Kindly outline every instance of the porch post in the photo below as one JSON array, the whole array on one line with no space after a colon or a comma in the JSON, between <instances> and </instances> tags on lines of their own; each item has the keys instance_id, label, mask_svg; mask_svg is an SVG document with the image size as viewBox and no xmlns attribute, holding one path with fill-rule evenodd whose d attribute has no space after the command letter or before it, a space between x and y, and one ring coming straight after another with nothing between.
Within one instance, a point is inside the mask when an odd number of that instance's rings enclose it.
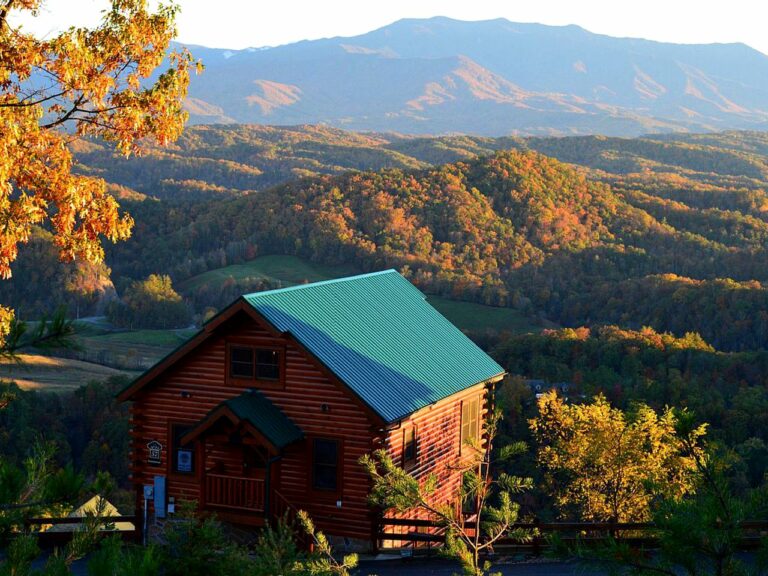
<instances>
[{"instance_id":1,"label":"porch post","mask_svg":"<svg viewBox=\"0 0 768 576\"><path fill-rule=\"evenodd\" d=\"M271 458L267 460L265 474L265 490L264 499L265 503L264 510L265 518L267 522L270 520L271 500L271 468L273 459Z\"/></svg>"},{"instance_id":2,"label":"porch post","mask_svg":"<svg viewBox=\"0 0 768 576\"><path fill-rule=\"evenodd\" d=\"M272 464L278 461L283 457L280 453L267 459L265 474L265 516L268 521L270 519L272 494L271 488L272 478Z\"/></svg>"}]
</instances>

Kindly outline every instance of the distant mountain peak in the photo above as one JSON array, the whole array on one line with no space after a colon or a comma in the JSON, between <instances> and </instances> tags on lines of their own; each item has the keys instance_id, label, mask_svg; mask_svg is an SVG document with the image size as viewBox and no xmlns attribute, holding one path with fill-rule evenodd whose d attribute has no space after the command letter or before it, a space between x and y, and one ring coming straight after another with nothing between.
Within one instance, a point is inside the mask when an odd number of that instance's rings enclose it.
<instances>
[{"instance_id":1,"label":"distant mountain peak","mask_svg":"<svg viewBox=\"0 0 768 576\"><path fill-rule=\"evenodd\" d=\"M592 33L576 25L558 26L512 22L504 18L469 22L441 16L423 19L405 18L362 35L300 42L272 48L235 51L196 48L206 65L206 73L191 80L189 109L193 122L211 122L226 118L240 122L288 124L322 123L348 129L430 134L465 132L488 135L602 133L627 136L653 132L768 128L768 56L741 44L684 45L633 39L621 39Z\"/></svg>"}]
</instances>

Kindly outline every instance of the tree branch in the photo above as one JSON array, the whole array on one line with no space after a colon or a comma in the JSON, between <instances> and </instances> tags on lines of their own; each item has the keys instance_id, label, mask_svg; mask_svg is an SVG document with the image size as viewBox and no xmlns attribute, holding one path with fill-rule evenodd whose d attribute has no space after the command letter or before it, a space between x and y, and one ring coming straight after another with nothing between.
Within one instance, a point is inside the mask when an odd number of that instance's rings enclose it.
<instances>
[{"instance_id":1,"label":"tree branch","mask_svg":"<svg viewBox=\"0 0 768 576\"><path fill-rule=\"evenodd\" d=\"M45 507L50 506L61 503L56 501L48 501L40 500L37 501L26 503L0 504L0 511L16 510L37 507Z\"/></svg>"},{"instance_id":2,"label":"tree branch","mask_svg":"<svg viewBox=\"0 0 768 576\"><path fill-rule=\"evenodd\" d=\"M7 25L7 16L15 1L16 0L7 0L0 8L0 33L2 33Z\"/></svg>"},{"instance_id":3,"label":"tree branch","mask_svg":"<svg viewBox=\"0 0 768 576\"><path fill-rule=\"evenodd\" d=\"M114 126L103 122L99 122L99 121L93 118L85 117L76 117L71 119L88 124L90 124L104 128L109 130L114 128Z\"/></svg>"},{"instance_id":4,"label":"tree branch","mask_svg":"<svg viewBox=\"0 0 768 576\"><path fill-rule=\"evenodd\" d=\"M45 97L35 101L30 102L26 101L35 94L34 93L23 99L19 101L15 102L4 103L0 103L0 108L7 107L31 107L62 96L67 93L64 91L58 93Z\"/></svg>"},{"instance_id":5,"label":"tree branch","mask_svg":"<svg viewBox=\"0 0 768 576\"><path fill-rule=\"evenodd\" d=\"M64 115L49 123L41 125L41 129L49 129L62 124L71 118L73 114L77 112L80 104L84 101L85 96L81 94L74 103L72 107Z\"/></svg>"},{"instance_id":6,"label":"tree branch","mask_svg":"<svg viewBox=\"0 0 768 576\"><path fill-rule=\"evenodd\" d=\"M127 105L113 105L113 106L102 108L87 109L85 108L77 108L76 112L82 112L88 114L101 114L121 109L128 107Z\"/></svg>"}]
</instances>

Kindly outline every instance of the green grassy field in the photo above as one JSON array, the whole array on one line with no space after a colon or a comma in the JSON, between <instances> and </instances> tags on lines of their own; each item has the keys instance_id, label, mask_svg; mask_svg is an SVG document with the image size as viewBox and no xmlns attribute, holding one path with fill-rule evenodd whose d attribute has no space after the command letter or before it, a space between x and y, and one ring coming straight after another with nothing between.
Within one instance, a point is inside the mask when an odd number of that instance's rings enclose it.
<instances>
[{"instance_id":1,"label":"green grassy field","mask_svg":"<svg viewBox=\"0 0 768 576\"><path fill-rule=\"evenodd\" d=\"M117 346L134 345L142 345L166 348L174 348L194 334L197 330L142 330L123 332L112 332L94 337L102 342L108 342L113 343Z\"/></svg>"},{"instance_id":2,"label":"green grassy field","mask_svg":"<svg viewBox=\"0 0 768 576\"><path fill-rule=\"evenodd\" d=\"M328 266L314 263L294 256L270 255L257 258L244 264L233 265L203 273L188 280L179 286L180 291L189 291L206 284L215 286L223 284L226 280L265 279L279 286L289 286L305 282L321 281L360 273L350 265ZM543 327L534 323L514 309L493 307L469 302L455 301L431 295L427 300L452 322L462 329L470 331L508 331L512 333L539 332Z\"/></svg>"},{"instance_id":3,"label":"green grassy field","mask_svg":"<svg viewBox=\"0 0 768 576\"><path fill-rule=\"evenodd\" d=\"M147 369L194 334L196 330L141 330L133 331L115 330L103 318L75 322L78 360L38 356L32 357L20 365L0 365L0 378L15 379L24 387L59 391L75 387L94 379L102 379L117 373L139 373ZM218 286L231 278L237 281L252 278L268 279L274 285L287 286L336 278L360 273L351 266L323 266L296 257L271 255L257 258L245 264L228 266L193 277L179 286L181 292L192 290L204 284ZM436 296L428 296L428 302L461 329L468 331L505 331L516 334L542 331L545 326L524 316L514 309L493 307L470 302L456 301Z\"/></svg>"},{"instance_id":4,"label":"green grassy field","mask_svg":"<svg viewBox=\"0 0 768 576\"><path fill-rule=\"evenodd\" d=\"M488 306L475 303L451 300L435 296L428 296L427 301L454 324L463 330L472 331L507 331L514 334L520 334L541 331L545 326L536 324L515 309Z\"/></svg>"},{"instance_id":5,"label":"green grassy field","mask_svg":"<svg viewBox=\"0 0 768 576\"><path fill-rule=\"evenodd\" d=\"M204 285L220 285L230 278L239 281L247 279L264 279L287 286L308 282L313 282L351 275L358 274L358 270L349 265L328 266L310 262L294 256L275 255L259 257L244 264L233 265L209 271L189 279L179 285L178 289L182 292L192 290Z\"/></svg>"},{"instance_id":6,"label":"green grassy field","mask_svg":"<svg viewBox=\"0 0 768 576\"><path fill-rule=\"evenodd\" d=\"M111 331L80 323L76 325L76 335L75 340L79 348L77 355L79 359L109 366L120 369L139 371L147 369L194 334L196 330L148 330L126 331Z\"/></svg>"}]
</instances>

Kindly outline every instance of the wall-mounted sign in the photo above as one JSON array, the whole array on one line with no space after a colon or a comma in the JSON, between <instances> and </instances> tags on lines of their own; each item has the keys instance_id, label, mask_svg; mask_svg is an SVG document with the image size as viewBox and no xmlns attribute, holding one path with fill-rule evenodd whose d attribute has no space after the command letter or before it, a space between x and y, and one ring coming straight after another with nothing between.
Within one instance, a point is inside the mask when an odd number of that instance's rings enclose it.
<instances>
[{"instance_id":1,"label":"wall-mounted sign","mask_svg":"<svg viewBox=\"0 0 768 576\"><path fill-rule=\"evenodd\" d=\"M178 449L177 452L177 470L180 472L192 472L192 450L184 449Z\"/></svg>"},{"instance_id":2,"label":"wall-mounted sign","mask_svg":"<svg viewBox=\"0 0 768 576\"><path fill-rule=\"evenodd\" d=\"M155 440L151 440L147 445L148 454L147 459L147 463L151 465L160 465L163 446L159 441Z\"/></svg>"}]
</instances>

